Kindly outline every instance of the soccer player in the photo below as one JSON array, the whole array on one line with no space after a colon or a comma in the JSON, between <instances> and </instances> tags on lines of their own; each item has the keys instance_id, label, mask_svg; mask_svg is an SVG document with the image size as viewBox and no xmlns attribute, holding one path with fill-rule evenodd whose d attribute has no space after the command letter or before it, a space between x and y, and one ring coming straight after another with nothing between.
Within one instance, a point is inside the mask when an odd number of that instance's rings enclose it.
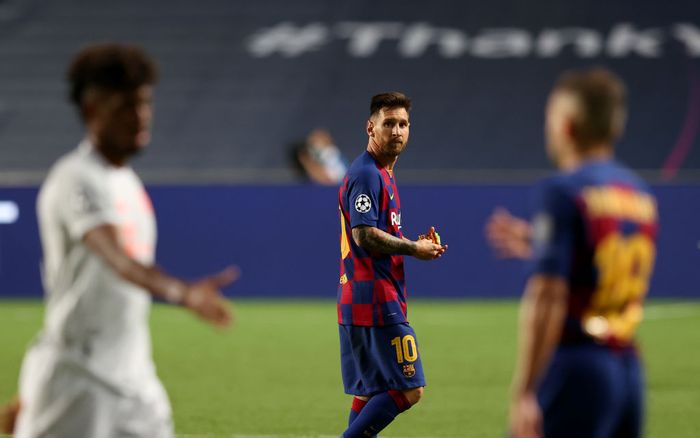
<instances>
[{"instance_id":1,"label":"soccer player","mask_svg":"<svg viewBox=\"0 0 700 438\"><path fill-rule=\"evenodd\" d=\"M432 227L429 234L433 238L423 237L413 242L403 236L401 207L394 175L394 167L409 138L409 123L410 99L401 93L391 92L372 97L366 129L368 136L367 150L353 162L339 190L341 237L340 285L338 291L338 311L343 382L346 393L354 396L345 438L374 436L392 422L396 416L418 402L422 395L425 382L415 333L407 321L403 255L409 255L425 261L440 258L448 247L438 244Z\"/></svg>"},{"instance_id":2,"label":"soccer player","mask_svg":"<svg viewBox=\"0 0 700 438\"><path fill-rule=\"evenodd\" d=\"M152 94L157 72L152 60L139 48L114 43L87 47L74 59L68 73L71 98L78 108L86 129L85 138L76 149L62 157L52 168L40 190L37 209L43 252L43 276L47 297L43 330L25 356L20 379L20 410L15 437L23 438L173 437L170 403L157 375L152 358L148 319L152 295L181 305L211 324L225 328L231 321L231 312L219 289L232 282L237 274L233 268L191 284L168 275L153 265L156 234L156 226L151 202L140 180L129 165L129 160L149 144L152 113Z\"/></svg>"},{"instance_id":3,"label":"soccer player","mask_svg":"<svg viewBox=\"0 0 700 438\"><path fill-rule=\"evenodd\" d=\"M562 172L541 182L536 192L536 209L531 225L502 210L496 212L486 227L492 246L505 255L532 259L533 266L521 304L518 358L513 385L513 396L510 414L510 429L515 438L546 437L619 438L640 436L643 413L643 375L634 336L643 314L643 302L654 263L657 228L657 212L655 199L640 178L613 158L613 145L622 133L626 114L625 89L621 81L606 69L567 72L557 82L549 98L546 111L547 153Z\"/></svg>"}]
</instances>

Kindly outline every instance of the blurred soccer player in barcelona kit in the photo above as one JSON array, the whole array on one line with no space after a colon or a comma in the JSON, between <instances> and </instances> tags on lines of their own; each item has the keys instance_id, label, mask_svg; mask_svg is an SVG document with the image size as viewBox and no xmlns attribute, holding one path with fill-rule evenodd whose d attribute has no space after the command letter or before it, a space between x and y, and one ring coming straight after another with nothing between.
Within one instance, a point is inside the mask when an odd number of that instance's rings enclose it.
<instances>
[{"instance_id":1,"label":"blurred soccer player in barcelona kit","mask_svg":"<svg viewBox=\"0 0 700 438\"><path fill-rule=\"evenodd\" d=\"M414 241L404 238L402 231L402 212L394 174L394 167L409 138L409 123L410 99L401 93L391 92L372 97L366 129L368 136L367 150L353 162L339 190L341 233L340 280L337 305L340 337L342 376L346 393L354 396L347 429L342 436L346 438L374 436L392 422L396 416L418 402L422 394L425 383L416 335L407 320L403 256L408 255L424 260L432 260L442 256L447 247L437 244L432 228L427 236Z\"/></svg>"},{"instance_id":2,"label":"blurred soccer player in barcelona kit","mask_svg":"<svg viewBox=\"0 0 700 438\"><path fill-rule=\"evenodd\" d=\"M152 295L181 305L215 326L228 326L231 316L229 308L219 289L236 279L233 268L195 283L187 283L163 273L154 264L156 228L152 206L140 180L128 164L129 160L149 143L152 114L152 87L158 74L152 61L140 48L114 44L87 47L74 58L68 74L72 100L78 108L86 127L86 137L77 148L63 157L52 167L39 193L37 207L43 254L43 276L47 297L44 328L25 356L20 379L20 410L15 436L19 438L70 438L127 437L160 438L173 436L170 404L156 373L152 357L148 319Z\"/></svg>"},{"instance_id":3,"label":"blurred soccer player in barcelona kit","mask_svg":"<svg viewBox=\"0 0 700 438\"><path fill-rule=\"evenodd\" d=\"M557 82L549 98L546 111L547 152L561 172L537 186L534 216L530 223L512 216L505 210L496 211L487 225L487 235L492 245L504 255L531 259L533 266L521 304L518 360L514 379L510 421L511 432L515 438L545 437L588 438L637 437L641 435L643 412L643 374L634 336L643 314L643 304L654 262L657 227L657 212L655 199L641 178L613 159L613 144L622 133L626 115L625 87L615 75L602 69L566 73Z\"/></svg>"}]
</instances>

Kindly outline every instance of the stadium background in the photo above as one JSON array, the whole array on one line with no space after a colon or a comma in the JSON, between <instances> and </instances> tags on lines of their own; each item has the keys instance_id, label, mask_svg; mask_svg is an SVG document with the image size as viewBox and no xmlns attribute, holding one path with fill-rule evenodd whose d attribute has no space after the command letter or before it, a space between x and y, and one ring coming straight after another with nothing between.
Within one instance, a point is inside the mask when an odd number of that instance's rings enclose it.
<instances>
[{"instance_id":1,"label":"stadium background","mask_svg":"<svg viewBox=\"0 0 700 438\"><path fill-rule=\"evenodd\" d=\"M290 161L290 145L315 127L327 127L348 159L357 155L366 146L364 127L370 95L397 88L415 99L410 146L398 164L406 235L415 235L434 224L452 246L449 257L434 266L410 266L409 279L413 296L516 296L521 285L512 265L491 258L482 239L483 222L495 205L502 204L527 215L527 185L550 171L542 146L543 107L552 82L566 68L603 64L618 73L629 84L630 116L627 132L618 149L618 157L658 184L662 223L659 262L651 296L696 296L700 277L698 187L700 163L700 25L697 2L589 2L571 5L542 1L535 6L509 2L433 2L429 8L422 2L230 1L178 2L50 2L5 0L0 3L0 197L19 206L19 220L0 225L0 279L2 294L41 295L38 271L39 250L33 209L35 190L50 164L79 141L82 126L66 99L65 68L72 55L88 42L114 40L141 44L157 58L163 74L157 94L153 145L135 164L149 186L157 209L160 231L159 260L169 270L191 276L231 262L240 263L245 276L231 292L237 295L333 296L335 288L338 225L334 190L301 183Z\"/></svg>"},{"instance_id":2,"label":"stadium background","mask_svg":"<svg viewBox=\"0 0 700 438\"><path fill-rule=\"evenodd\" d=\"M498 204L527 215L530 184L551 171L542 147L543 106L553 81L564 69L602 64L619 74L629 86L630 114L626 135L618 148L618 158L641 172L652 183L659 200L661 223L657 268L650 293L651 298L700 298L700 139L700 3L693 1L553 1L384 1L260 0L253 2L215 0L143 2L0 0L0 297L34 299L42 295L39 271L40 252L34 209L37 188L51 163L79 142L82 128L66 97L65 70L72 55L84 45L102 40L142 44L157 60L161 69L152 146L135 163L155 203L159 228L158 262L172 273L193 278L233 262L241 267L244 277L226 292L230 297L334 299L338 266L337 189L312 185L300 177L290 161L290 146L316 127L328 128L346 157L353 158L366 146L364 127L370 95L387 90L401 90L413 98L411 141L398 166L405 234L414 236L435 224L451 249L438 263L409 263L407 273L410 298L517 298L526 270L520 263L499 261L488 250L481 234L486 217ZM22 347L40 324L19 304L1 301L5 321L27 324L24 338L5 325L1 341L17 346L3 370L3 382L14 382ZM680 405L700 403L697 377ZM289 307L310 315L320 307L311 303L307 307ZM0 397L10 396L12 383L0 387ZM242 319L248 305L254 315L258 304L242 304ZM700 351L697 337L683 341ZM440 303L423 308L451 309ZM335 312L329 300L322 311ZM259 306L283 306L277 300ZM698 313L690 314L697 330Z\"/></svg>"}]
</instances>

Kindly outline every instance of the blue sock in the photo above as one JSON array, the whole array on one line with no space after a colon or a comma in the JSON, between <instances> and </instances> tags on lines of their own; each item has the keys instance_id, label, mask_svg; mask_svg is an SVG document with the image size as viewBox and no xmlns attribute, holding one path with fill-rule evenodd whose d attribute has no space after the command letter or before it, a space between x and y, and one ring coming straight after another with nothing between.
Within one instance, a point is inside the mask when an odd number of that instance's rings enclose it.
<instances>
[{"instance_id":1,"label":"blue sock","mask_svg":"<svg viewBox=\"0 0 700 438\"><path fill-rule=\"evenodd\" d=\"M391 423L398 414L410 408L410 404L401 391L391 390L390 391L373 396L368 402L343 434L341 438L365 438L374 436Z\"/></svg>"},{"instance_id":2,"label":"blue sock","mask_svg":"<svg viewBox=\"0 0 700 438\"><path fill-rule=\"evenodd\" d=\"M368 402L368 400L364 400L354 397L351 409L349 416L348 425L351 425L354 421L359 415L362 410Z\"/></svg>"}]
</instances>

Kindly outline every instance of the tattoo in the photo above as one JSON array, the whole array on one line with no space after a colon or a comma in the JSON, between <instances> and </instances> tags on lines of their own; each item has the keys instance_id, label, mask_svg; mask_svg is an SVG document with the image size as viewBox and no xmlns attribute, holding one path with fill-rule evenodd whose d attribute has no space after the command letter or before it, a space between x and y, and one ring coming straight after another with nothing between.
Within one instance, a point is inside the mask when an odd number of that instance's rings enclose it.
<instances>
[{"instance_id":1,"label":"tattoo","mask_svg":"<svg viewBox=\"0 0 700 438\"><path fill-rule=\"evenodd\" d=\"M359 246L368 251L386 254L403 255L413 255L416 250L416 243L409 240L398 238L375 227L367 226L359 226L352 229L352 235L354 240Z\"/></svg>"}]
</instances>

